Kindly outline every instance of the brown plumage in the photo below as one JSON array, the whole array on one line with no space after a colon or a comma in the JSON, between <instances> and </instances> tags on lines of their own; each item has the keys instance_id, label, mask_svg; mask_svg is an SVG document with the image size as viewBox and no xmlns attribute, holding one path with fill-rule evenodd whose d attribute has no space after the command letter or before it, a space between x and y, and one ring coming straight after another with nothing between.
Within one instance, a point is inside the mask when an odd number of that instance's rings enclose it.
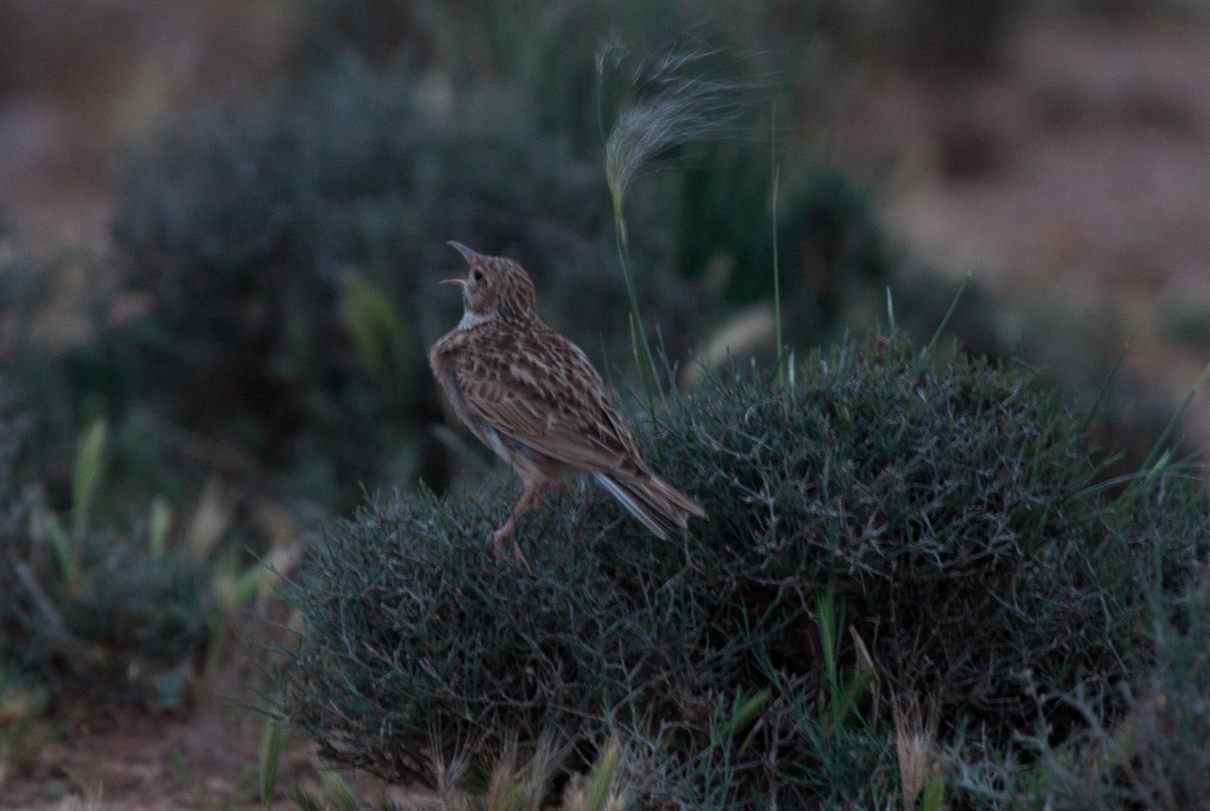
<instances>
[{"instance_id":1,"label":"brown plumage","mask_svg":"<svg viewBox=\"0 0 1210 811\"><path fill-rule=\"evenodd\" d=\"M525 489L511 516L492 536L498 554L514 530L516 520L544 490L570 475L590 474L637 519L661 539L687 526L689 516L706 518L705 512L692 500L656 476L644 462L628 426L609 401L603 382L582 350L544 323L537 314L535 288L526 271L510 258L483 256L456 242L451 242L469 263L468 277L443 280L462 287L464 310L462 321L430 349L430 365L457 415L480 440L511 465L521 477ZM518 546L514 553L523 560Z\"/></svg>"}]
</instances>

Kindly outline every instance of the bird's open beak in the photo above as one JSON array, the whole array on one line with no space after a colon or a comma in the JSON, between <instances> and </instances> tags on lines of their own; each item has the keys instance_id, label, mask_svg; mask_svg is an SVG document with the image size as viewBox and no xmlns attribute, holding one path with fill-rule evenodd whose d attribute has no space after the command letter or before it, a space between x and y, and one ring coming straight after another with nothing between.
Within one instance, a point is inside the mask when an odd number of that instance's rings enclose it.
<instances>
[{"instance_id":1,"label":"bird's open beak","mask_svg":"<svg viewBox=\"0 0 1210 811\"><path fill-rule=\"evenodd\" d=\"M460 243L455 241L448 241L446 244L458 251L469 264L474 260L480 258L480 254Z\"/></svg>"},{"instance_id":2,"label":"bird's open beak","mask_svg":"<svg viewBox=\"0 0 1210 811\"><path fill-rule=\"evenodd\" d=\"M438 281L438 284L455 284L460 285L465 288L466 284L466 280L461 278L449 278Z\"/></svg>"}]
</instances>

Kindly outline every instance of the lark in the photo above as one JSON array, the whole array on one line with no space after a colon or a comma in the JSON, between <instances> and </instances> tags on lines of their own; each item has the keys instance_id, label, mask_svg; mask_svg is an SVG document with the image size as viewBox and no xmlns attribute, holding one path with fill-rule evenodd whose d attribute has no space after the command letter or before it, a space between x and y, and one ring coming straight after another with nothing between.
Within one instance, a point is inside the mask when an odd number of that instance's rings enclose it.
<instances>
[{"instance_id":1,"label":"lark","mask_svg":"<svg viewBox=\"0 0 1210 811\"><path fill-rule=\"evenodd\" d=\"M644 461L628 426L612 405L601 377L581 349L542 321L537 312L535 287L526 270L509 258L482 255L457 242L449 242L468 262L468 276L441 281L461 287L464 313L456 327L434 344L429 354L430 366L456 414L474 435L516 470L525 490L507 520L490 537L498 558L514 532L518 518L550 488L563 486L564 478L589 474L632 515L660 539L687 528L689 516L706 519L705 511L687 496L658 477ZM520 546L514 542L514 557L524 562Z\"/></svg>"}]
</instances>

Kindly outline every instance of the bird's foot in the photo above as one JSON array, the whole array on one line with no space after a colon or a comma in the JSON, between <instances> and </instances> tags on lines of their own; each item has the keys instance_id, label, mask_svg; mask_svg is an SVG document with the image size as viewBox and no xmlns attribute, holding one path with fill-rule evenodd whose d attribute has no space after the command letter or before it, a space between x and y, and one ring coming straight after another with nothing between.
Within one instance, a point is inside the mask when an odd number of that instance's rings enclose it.
<instances>
[{"instance_id":1,"label":"bird's foot","mask_svg":"<svg viewBox=\"0 0 1210 811\"><path fill-rule=\"evenodd\" d=\"M531 573L532 570L518 542L512 537L513 531L512 521L511 520L492 534L493 553L497 561L505 561L505 548L509 541L512 540L512 557L514 561L522 563Z\"/></svg>"},{"instance_id":2,"label":"bird's foot","mask_svg":"<svg viewBox=\"0 0 1210 811\"><path fill-rule=\"evenodd\" d=\"M568 482L561 480L549 480L544 485L545 491L552 493L565 493L571 491L571 486Z\"/></svg>"}]
</instances>

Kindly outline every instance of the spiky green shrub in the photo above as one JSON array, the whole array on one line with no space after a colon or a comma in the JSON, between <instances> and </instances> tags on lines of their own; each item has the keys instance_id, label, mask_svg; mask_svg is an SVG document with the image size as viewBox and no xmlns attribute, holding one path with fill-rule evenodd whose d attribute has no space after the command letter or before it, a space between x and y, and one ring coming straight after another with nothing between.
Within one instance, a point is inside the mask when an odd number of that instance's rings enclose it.
<instances>
[{"instance_id":1,"label":"spiky green shrub","mask_svg":"<svg viewBox=\"0 0 1210 811\"><path fill-rule=\"evenodd\" d=\"M1120 455L1111 473L1127 474L1143 463L1173 414L1172 396L1147 383L1134 368L1138 359L1130 350L1130 340L1121 330L1121 319L1074 314L1068 300L1049 300L1027 295L1016 296L993 290L981 281L967 281L960 305L947 322L946 330L966 351L1014 362L1026 362L1078 409L1089 415L1090 445L1105 453ZM936 271L914 265L910 259L902 263L891 285L900 325L920 339L926 339L944 317L953 299L952 286L938 284ZM1196 451L1183 435L1172 436L1181 456Z\"/></svg>"},{"instance_id":2,"label":"spiky green shrub","mask_svg":"<svg viewBox=\"0 0 1210 811\"><path fill-rule=\"evenodd\" d=\"M1062 708L1079 719L1079 733L1057 743L1052 711L1041 705L1035 722L1022 735L1022 752L999 750L976 757L958 755L952 759L950 782L972 807L994 809L1054 808L1059 809L1168 809L1205 808L1210 791L1210 752L1205 745L1210 732L1210 583L1206 561L1210 560L1210 508L1205 495L1205 481L1160 480L1137 506L1128 522L1138 531L1133 536L1152 556L1151 570L1135 580L1135 587L1146 595L1150 608L1146 622L1151 656L1124 681L1107 689L1080 689L1040 695L1046 706Z\"/></svg>"},{"instance_id":3,"label":"spiky green shrub","mask_svg":"<svg viewBox=\"0 0 1210 811\"><path fill-rule=\"evenodd\" d=\"M1130 713L1112 728L1111 739L1103 749L1103 762L1089 769L1098 780L1101 796L1113 799L1110 807L1129 808L1179 809L1205 807L1210 792L1210 708L1210 584L1203 582L1190 590L1175 616L1156 630L1157 662L1152 672L1136 683ZM1072 808L1084 798L1078 788L1093 782L1088 779L1068 788ZM1203 538L1210 534L1210 521L1203 515Z\"/></svg>"},{"instance_id":4,"label":"spiky green shrub","mask_svg":"<svg viewBox=\"0 0 1210 811\"><path fill-rule=\"evenodd\" d=\"M870 667L883 688L937 695L942 706L1002 737L1032 703L1021 673L1054 689L1073 685L1080 671L1120 676L1142 603L1123 583L1118 562L1143 551L1115 541L1094 498L1079 495L1091 473L1077 419L1020 372L960 356L936 368L899 338L818 353L800 366L797 385L784 392L759 375L735 374L682 401L644 428L642 442L654 467L700 500L711 516L682 542L658 543L595 491L568 495L527 516L519 533L535 571L495 562L485 540L509 509L515 486L507 479L441 500L429 493L371 501L355 519L330 526L299 577L284 585L284 596L302 612L305 628L282 664L281 715L316 738L329 759L396 778L430 780L432 735L445 748L466 737L498 745L511 733L529 742L550 726L589 740L620 727L650 755L654 795L693 790L710 802L777 788L779 798L870 798L870 786L893 787L890 742L871 733ZM769 773L772 752L785 767Z\"/></svg>"}]
</instances>

